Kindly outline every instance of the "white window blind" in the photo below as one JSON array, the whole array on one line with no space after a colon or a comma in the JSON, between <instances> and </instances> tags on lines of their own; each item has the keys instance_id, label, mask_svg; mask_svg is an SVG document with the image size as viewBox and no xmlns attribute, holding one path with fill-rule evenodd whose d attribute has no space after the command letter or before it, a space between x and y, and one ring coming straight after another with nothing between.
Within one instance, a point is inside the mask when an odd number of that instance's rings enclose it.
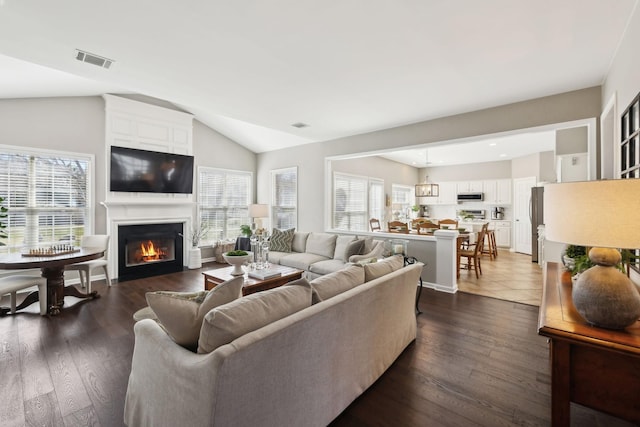
<instances>
[{"instance_id":1,"label":"white window blind","mask_svg":"<svg viewBox=\"0 0 640 427\"><path fill-rule=\"evenodd\" d=\"M241 234L240 225L251 224L248 215L248 206L251 202L252 196L252 172L226 170L204 167L198 167L198 200L200 224L206 227L207 231L202 240L202 244L212 244L218 241L235 238Z\"/></svg>"},{"instance_id":2,"label":"white window blind","mask_svg":"<svg viewBox=\"0 0 640 427\"><path fill-rule=\"evenodd\" d=\"M366 231L368 227L368 178L365 177L336 173L334 175L333 228L339 230Z\"/></svg>"},{"instance_id":3,"label":"white window blind","mask_svg":"<svg viewBox=\"0 0 640 427\"><path fill-rule=\"evenodd\" d=\"M23 149L0 146L0 195L6 199L4 205L8 210L5 246L0 247L1 252L19 252L22 248L45 247L62 242L77 245L91 223L91 209L90 179L93 159L89 156L80 156L60 152L38 153Z\"/></svg>"},{"instance_id":4,"label":"white window blind","mask_svg":"<svg viewBox=\"0 0 640 427\"><path fill-rule=\"evenodd\" d=\"M297 167L275 170L271 171L272 191L271 209L272 211L272 223L274 228L283 229L288 229L297 227Z\"/></svg>"},{"instance_id":5,"label":"white window blind","mask_svg":"<svg viewBox=\"0 0 640 427\"><path fill-rule=\"evenodd\" d=\"M373 218L383 221L384 215L384 181L380 179L370 178L369 181L369 215L370 219Z\"/></svg>"}]
</instances>

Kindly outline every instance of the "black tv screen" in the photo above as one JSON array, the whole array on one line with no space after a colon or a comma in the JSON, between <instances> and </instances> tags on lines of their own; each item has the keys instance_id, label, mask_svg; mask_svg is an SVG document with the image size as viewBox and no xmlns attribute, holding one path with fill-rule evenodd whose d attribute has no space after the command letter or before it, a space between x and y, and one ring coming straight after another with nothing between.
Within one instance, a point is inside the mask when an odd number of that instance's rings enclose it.
<instances>
[{"instance_id":1,"label":"black tv screen","mask_svg":"<svg viewBox=\"0 0 640 427\"><path fill-rule=\"evenodd\" d=\"M193 172L194 160L193 156L167 153L112 146L110 160L110 191L117 192L185 193L191 195L193 188Z\"/></svg>"}]
</instances>

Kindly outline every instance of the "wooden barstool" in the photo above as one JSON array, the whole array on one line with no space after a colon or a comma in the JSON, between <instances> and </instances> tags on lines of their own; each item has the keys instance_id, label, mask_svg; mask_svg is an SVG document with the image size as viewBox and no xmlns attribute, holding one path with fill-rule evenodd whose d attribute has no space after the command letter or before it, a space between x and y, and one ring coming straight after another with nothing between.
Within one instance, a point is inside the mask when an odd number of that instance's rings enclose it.
<instances>
[{"instance_id":1,"label":"wooden barstool","mask_svg":"<svg viewBox=\"0 0 640 427\"><path fill-rule=\"evenodd\" d=\"M487 230L485 234L485 239L486 237L487 244L483 247L482 254L488 254L490 257L490 259L495 259L498 255L495 237L495 230Z\"/></svg>"}]
</instances>

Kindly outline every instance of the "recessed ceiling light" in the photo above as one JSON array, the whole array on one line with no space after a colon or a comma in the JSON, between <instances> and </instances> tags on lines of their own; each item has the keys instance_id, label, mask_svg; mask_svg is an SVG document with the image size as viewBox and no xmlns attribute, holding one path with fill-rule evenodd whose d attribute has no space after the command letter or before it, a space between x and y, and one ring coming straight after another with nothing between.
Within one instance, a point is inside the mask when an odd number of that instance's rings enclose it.
<instances>
[{"instance_id":1,"label":"recessed ceiling light","mask_svg":"<svg viewBox=\"0 0 640 427\"><path fill-rule=\"evenodd\" d=\"M507 154L503 154L505 153L501 154L500 153L499 157L507 157Z\"/></svg>"},{"instance_id":2,"label":"recessed ceiling light","mask_svg":"<svg viewBox=\"0 0 640 427\"><path fill-rule=\"evenodd\" d=\"M490 143L489 146L495 146L498 144L496 143Z\"/></svg>"},{"instance_id":3,"label":"recessed ceiling light","mask_svg":"<svg viewBox=\"0 0 640 427\"><path fill-rule=\"evenodd\" d=\"M311 126L307 124L302 122L299 122L291 124L291 126L298 128L303 128Z\"/></svg>"}]
</instances>

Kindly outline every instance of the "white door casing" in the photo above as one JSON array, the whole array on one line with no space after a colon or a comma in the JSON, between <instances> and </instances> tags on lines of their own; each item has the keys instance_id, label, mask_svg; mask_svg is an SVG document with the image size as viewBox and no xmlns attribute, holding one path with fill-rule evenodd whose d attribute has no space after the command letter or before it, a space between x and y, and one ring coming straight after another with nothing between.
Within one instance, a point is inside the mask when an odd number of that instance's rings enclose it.
<instances>
[{"instance_id":1,"label":"white door casing","mask_svg":"<svg viewBox=\"0 0 640 427\"><path fill-rule=\"evenodd\" d=\"M531 222L529 214L530 210L531 188L536 185L536 177L527 177L525 178L518 178L513 180L514 186L514 246L515 252L531 255L532 248L532 244L531 240L532 236Z\"/></svg>"}]
</instances>

